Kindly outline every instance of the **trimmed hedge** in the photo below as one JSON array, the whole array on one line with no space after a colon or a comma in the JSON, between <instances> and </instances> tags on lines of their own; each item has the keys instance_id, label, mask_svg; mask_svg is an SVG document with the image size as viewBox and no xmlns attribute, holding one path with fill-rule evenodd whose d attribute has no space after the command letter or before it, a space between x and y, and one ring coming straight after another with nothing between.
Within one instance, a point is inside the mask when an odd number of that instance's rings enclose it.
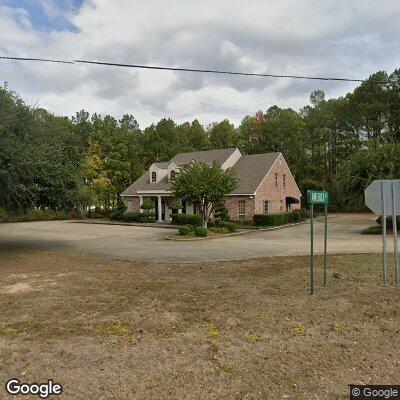
<instances>
[{"instance_id":1,"label":"trimmed hedge","mask_svg":"<svg viewBox=\"0 0 400 400\"><path fill-rule=\"evenodd\" d=\"M201 216L198 214L171 214L172 223L176 225L191 225L195 226L201 224Z\"/></svg>"},{"instance_id":2,"label":"trimmed hedge","mask_svg":"<svg viewBox=\"0 0 400 400\"><path fill-rule=\"evenodd\" d=\"M155 213L145 213L131 212L127 212L122 216L122 220L125 222L129 222L148 223L152 223L156 221L156 218Z\"/></svg>"},{"instance_id":3,"label":"trimmed hedge","mask_svg":"<svg viewBox=\"0 0 400 400\"><path fill-rule=\"evenodd\" d=\"M225 227L211 227L209 230L212 232L226 234L230 233L229 229Z\"/></svg>"},{"instance_id":4,"label":"trimmed hedge","mask_svg":"<svg viewBox=\"0 0 400 400\"><path fill-rule=\"evenodd\" d=\"M196 226L194 229L195 235L200 237L204 237L207 236L208 232L207 228L206 228L202 226Z\"/></svg>"},{"instance_id":5,"label":"trimmed hedge","mask_svg":"<svg viewBox=\"0 0 400 400\"><path fill-rule=\"evenodd\" d=\"M233 222L228 222L222 221L220 225L222 227L228 229L229 232L232 233L236 231L237 227L235 223Z\"/></svg>"},{"instance_id":6,"label":"trimmed hedge","mask_svg":"<svg viewBox=\"0 0 400 400\"><path fill-rule=\"evenodd\" d=\"M43 221L61 220L72 219L80 219L84 216L78 212L72 211L69 212L65 211L43 210L30 210L23 214L10 214L6 213L4 209L0 209L0 222L20 222Z\"/></svg>"},{"instance_id":7,"label":"trimmed hedge","mask_svg":"<svg viewBox=\"0 0 400 400\"><path fill-rule=\"evenodd\" d=\"M179 234L181 235L185 235L187 236L192 235L194 234L193 227L190 225L184 225L179 228Z\"/></svg>"},{"instance_id":8,"label":"trimmed hedge","mask_svg":"<svg viewBox=\"0 0 400 400\"><path fill-rule=\"evenodd\" d=\"M295 222L299 222L301 220L300 213L296 212L290 212L288 213L262 214L255 214L253 217L253 221L256 226L275 226L282 225Z\"/></svg>"}]
</instances>

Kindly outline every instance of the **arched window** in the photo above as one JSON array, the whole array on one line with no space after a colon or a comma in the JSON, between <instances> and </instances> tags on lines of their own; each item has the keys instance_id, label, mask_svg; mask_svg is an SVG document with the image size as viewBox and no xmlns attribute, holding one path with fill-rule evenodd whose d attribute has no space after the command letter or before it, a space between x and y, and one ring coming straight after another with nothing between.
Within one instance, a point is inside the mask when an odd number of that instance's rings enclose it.
<instances>
[{"instance_id":1,"label":"arched window","mask_svg":"<svg viewBox=\"0 0 400 400\"><path fill-rule=\"evenodd\" d=\"M176 175L176 171L174 170L172 170L170 174L170 179L173 180L174 180L174 179Z\"/></svg>"},{"instance_id":2,"label":"arched window","mask_svg":"<svg viewBox=\"0 0 400 400\"><path fill-rule=\"evenodd\" d=\"M157 176L156 172L154 170L151 175L151 182L156 182Z\"/></svg>"}]
</instances>

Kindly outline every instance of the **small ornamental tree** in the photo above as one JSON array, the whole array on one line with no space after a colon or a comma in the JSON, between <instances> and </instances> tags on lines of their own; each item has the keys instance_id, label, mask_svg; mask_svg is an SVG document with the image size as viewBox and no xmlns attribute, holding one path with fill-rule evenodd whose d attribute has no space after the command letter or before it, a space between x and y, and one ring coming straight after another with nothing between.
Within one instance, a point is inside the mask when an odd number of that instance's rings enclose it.
<instances>
[{"instance_id":1,"label":"small ornamental tree","mask_svg":"<svg viewBox=\"0 0 400 400\"><path fill-rule=\"evenodd\" d=\"M214 205L221 203L225 196L237 187L237 181L231 169L223 170L217 162L210 165L200 162L194 162L182 168L175 178L172 184L172 191L175 198L182 199L198 204L200 212L202 225L207 228L207 223L214 209Z\"/></svg>"},{"instance_id":2,"label":"small ornamental tree","mask_svg":"<svg viewBox=\"0 0 400 400\"><path fill-rule=\"evenodd\" d=\"M173 199L170 204L170 209L174 210L178 210L182 208L182 204L181 200L177 199Z\"/></svg>"},{"instance_id":3,"label":"small ornamental tree","mask_svg":"<svg viewBox=\"0 0 400 400\"><path fill-rule=\"evenodd\" d=\"M151 210L155 208L155 203L153 199L149 198L145 198L143 201L142 205L139 207L142 209L146 212L148 213Z\"/></svg>"}]
</instances>

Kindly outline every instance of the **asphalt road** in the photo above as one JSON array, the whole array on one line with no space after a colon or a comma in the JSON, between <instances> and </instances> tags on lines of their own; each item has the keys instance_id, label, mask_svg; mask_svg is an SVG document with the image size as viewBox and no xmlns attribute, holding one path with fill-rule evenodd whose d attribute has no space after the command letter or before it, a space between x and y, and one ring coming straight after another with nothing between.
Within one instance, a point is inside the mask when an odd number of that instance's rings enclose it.
<instances>
[{"instance_id":1,"label":"asphalt road","mask_svg":"<svg viewBox=\"0 0 400 400\"><path fill-rule=\"evenodd\" d=\"M189 262L244 259L269 256L296 255L308 255L310 245L309 224L305 224L271 231L257 231L250 234L215 239L186 242L167 241L164 237L174 232L166 228L89 224L77 223L73 221L47 221L39 222L0 224L0 246L14 246L80 252L130 260L158 262ZM381 236L369 235L361 235L361 230L374 224L375 215L370 214L331 214L329 218L329 227L328 252L333 254L340 253L372 253L381 251ZM323 221L320 219L315 222L315 252L321 254L323 250ZM392 251L392 237L388 236L389 244L388 249Z\"/></svg>"}]
</instances>

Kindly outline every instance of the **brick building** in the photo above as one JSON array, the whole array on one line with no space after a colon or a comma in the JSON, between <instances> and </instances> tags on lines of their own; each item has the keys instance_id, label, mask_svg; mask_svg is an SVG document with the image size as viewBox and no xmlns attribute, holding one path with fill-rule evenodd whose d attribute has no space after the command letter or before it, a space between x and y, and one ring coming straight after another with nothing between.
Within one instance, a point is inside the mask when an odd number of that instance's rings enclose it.
<instances>
[{"instance_id":1,"label":"brick building","mask_svg":"<svg viewBox=\"0 0 400 400\"><path fill-rule=\"evenodd\" d=\"M299 209L301 194L292 174L282 154L278 153L270 153L250 155L243 155L235 148L223 149L185 153L180 153L167 162L153 163L147 171L121 194L128 211L139 212L144 198L150 197L156 200L156 213L159 221L169 221L171 211L169 207L171 200L171 176L183 166L193 161L198 161L210 164L217 162L223 169L232 168L238 180L238 187L226 197L225 204L231 218L235 220L240 219L252 219L254 214L269 213L276 213ZM196 205L184 201L183 208L178 212L189 213L196 213Z\"/></svg>"}]
</instances>

